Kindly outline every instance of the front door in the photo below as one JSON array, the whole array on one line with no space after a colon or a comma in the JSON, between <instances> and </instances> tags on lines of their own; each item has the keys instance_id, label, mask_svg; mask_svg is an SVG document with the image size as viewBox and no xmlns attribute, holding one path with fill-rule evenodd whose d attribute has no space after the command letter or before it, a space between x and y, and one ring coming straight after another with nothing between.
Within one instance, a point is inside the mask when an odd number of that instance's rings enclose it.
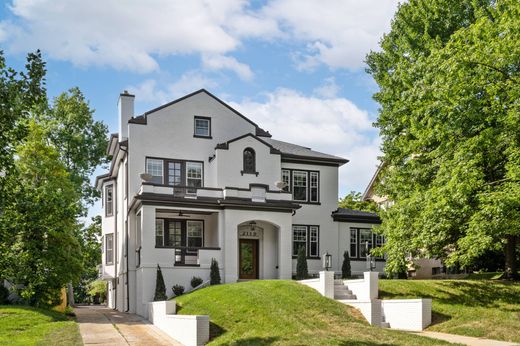
<instances>
[{"instance_id":1,"label":"front door","mask_svg":"<svg viewBox=\"0 0 520 346\"><path fill-rule=\"evenodd\" d=\"M258 240L254 239L239 239L239 279L258 279Z\"/></svg>"}]
</instances>

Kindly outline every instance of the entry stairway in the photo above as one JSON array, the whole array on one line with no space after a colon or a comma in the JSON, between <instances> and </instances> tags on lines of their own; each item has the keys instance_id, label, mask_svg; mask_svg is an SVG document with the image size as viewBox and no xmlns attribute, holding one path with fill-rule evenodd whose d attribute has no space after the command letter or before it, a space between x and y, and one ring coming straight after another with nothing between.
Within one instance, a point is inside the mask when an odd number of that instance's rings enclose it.
<instances>
[{"instance_id":1,"label":"entry stairway","mask_svg":"<svg viewBox=\"0 0 520 346\"><path fill-rule=\"evenodd\" d=\"M421 331L431 323L431 299L427 298L382 300L378 296L379 291L378 286L379 274L376 272L364 272L362 278L356 279L340 280L334 279L335 272L330 271L321 271L318 278L303 280L299 282L314 289L324 296L355 308L359 310L371 325L378 326L385 328L400 329L415 331Z\"/></svg>"},{"instance_id":2,"label":"entry stairway","mask_svg":"<svg viewBox=\"0 0 520 346\"><path fill-rule=\"evenodd\" d=\"M334 300L338 300L337 301L347 305L353 305L357 302L357 298L355 294L350 290L343 280L336 279L334 282ZM377 304L375 308L380 311L375 311L371 312L381 315L381 320L378 325L383 328L390 328L390 324L385 321L385 317L381 309L381 304Z\"/></svg>"}]
</instances>

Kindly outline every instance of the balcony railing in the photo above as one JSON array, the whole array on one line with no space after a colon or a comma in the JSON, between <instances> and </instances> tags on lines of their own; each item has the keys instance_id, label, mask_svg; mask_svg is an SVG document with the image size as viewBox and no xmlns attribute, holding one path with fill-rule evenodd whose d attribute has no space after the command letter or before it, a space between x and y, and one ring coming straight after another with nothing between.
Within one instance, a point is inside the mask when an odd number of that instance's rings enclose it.
<instances>
[{"instance_id":1,"label":"balcony railing","mask_svg":"<svg viewBox=\"0 0 520 346\"><path fill-rule=\"evenodd\" d=\"M193 266L208 265L211 263L211 259L214 258L219 261L220 259L220 247L210 247L196 248L181 246L173 248L174 262L174 266Z\"/></svg>"}]
</instances>

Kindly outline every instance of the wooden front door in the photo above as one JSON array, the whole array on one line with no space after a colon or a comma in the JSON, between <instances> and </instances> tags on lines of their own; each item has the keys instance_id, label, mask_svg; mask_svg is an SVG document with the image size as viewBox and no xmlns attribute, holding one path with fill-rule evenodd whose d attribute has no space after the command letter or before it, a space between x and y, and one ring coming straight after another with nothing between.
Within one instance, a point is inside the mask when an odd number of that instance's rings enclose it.
<instances>
[{"instance_id":1,"label":"wooden front door","mask_svg":"<svg viewBox=\"0 0 520 346\"><path fill-rule=\"evenodd\" d=\"M258 279L258 240L254 239L239 239L239 279Z\"/></svg>"}]
</instances>

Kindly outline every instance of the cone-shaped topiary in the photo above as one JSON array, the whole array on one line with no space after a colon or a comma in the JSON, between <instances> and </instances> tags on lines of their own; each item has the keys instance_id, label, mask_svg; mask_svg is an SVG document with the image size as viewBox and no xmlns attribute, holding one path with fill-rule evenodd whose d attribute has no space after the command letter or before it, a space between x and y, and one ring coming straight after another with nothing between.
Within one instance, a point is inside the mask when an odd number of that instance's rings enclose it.
<instances>
[{"instance_id":1,"label":"cone-shaped topiary","mask_svg":"<svg viewBox=\"0 0 520 346\"><path fill-rule=\"evenodd\" d=\"M221 283L221 279L220 274L218 263L214 258L212 258L210 270L210 285L217 285Z\"/></svg>"},{"instance_id":2,"label":"cone-shaped topiary","mask_svg":"<svg viewBox=\"0 0 520 346\"><path fill-rule=\"evenodd\" d=\"M299 248L298 253L297 259L296 274L296 279L298 280L302 280L308 278L308 270L306 256L305 248L303 246Z\"/></svg>"},{"instance_id":3,"label":"cone-shaped topiary","mask_svg":"<svg viewBox=\"0 0 520 346\"><path fill-rule=\"evenodd\" d=\"M156 286L154 298L154 301L162 301L167 300L166 291L166 289L161 269L159 265L157 265Z\"/></svg>"},{"instance_id":4,"label":"cone-shaped topiary","mask_svg":"<svg viewBox=\"0 0 520 346\"><path fill-rule=\"evenodd\" d=\"M351 266L350 259L348 251L345 251L343 257L344 257L342 267L342 279L346 279L351 277Z\"/></svg>"}]
</instances>

